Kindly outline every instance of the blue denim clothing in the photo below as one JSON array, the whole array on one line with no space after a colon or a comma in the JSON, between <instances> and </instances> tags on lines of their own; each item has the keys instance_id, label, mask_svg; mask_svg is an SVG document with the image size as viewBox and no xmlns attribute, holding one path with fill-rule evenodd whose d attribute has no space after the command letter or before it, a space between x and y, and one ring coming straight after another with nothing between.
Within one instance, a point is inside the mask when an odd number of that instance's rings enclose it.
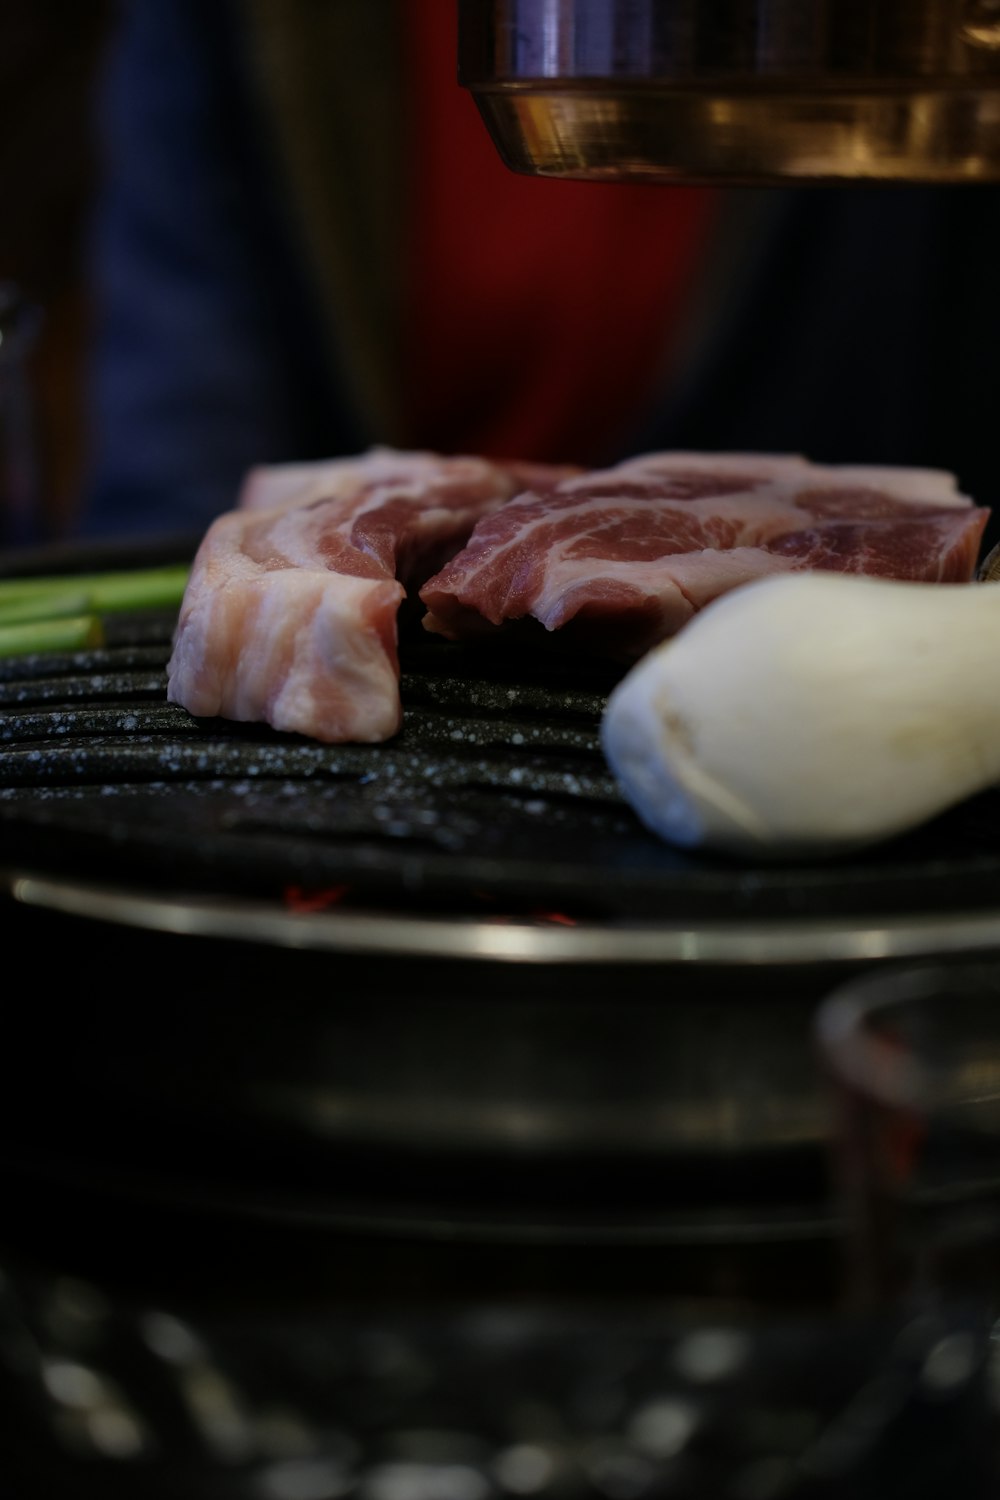
<instances>
[{"instance_id":1,"label":"blue denim clothing","mask_svg":"<svg viewBox=\"0 0 1000 1500\"><path fill-rule=\"evenodd\" d=\"M140 535L202 528L213 515L231 506L240 475L253 463L318 456L366 442L359 418L348 410L325 356L307 281L271 185L239 47L239 32L218 0L144 0L126 6L108 63L100 101L106 178L94 219L91 252L96 321L90 371L91 459L80 526L84 536Z\"/></svg>"}]
</instances>

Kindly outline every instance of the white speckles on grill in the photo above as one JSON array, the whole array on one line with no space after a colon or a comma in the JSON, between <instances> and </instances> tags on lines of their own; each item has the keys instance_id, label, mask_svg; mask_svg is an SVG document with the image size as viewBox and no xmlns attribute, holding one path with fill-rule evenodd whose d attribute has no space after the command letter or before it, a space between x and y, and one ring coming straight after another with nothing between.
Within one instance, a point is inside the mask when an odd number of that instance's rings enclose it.
<instances>
[{"instance_id":1,"label":"white speckles on grill","mask_svg":"<svg viewBox=\"0 0 1000 1500\"><path fill-rule=\"evenodd\" d=\"M631 827L599 747L596 724L606 695L586 669L565 661L550 667L537 654L507 662L435 643L402 644L404 729L382 744L323 744L260 725L195 718L165 699L166 641L158 661L148 643L63 661L46 676L22 664L0 664L0 812L38 857L40 828L62 867L67 835L96 874L144 879L156 867L198 889L225 890L227 880L265 882L270 893L290 885L349 885L377 898L408 899L405 893L463 905L493 891L524 892L526 867L561 887L586 880L585 846Z\"/></svg>"}]
</instances>

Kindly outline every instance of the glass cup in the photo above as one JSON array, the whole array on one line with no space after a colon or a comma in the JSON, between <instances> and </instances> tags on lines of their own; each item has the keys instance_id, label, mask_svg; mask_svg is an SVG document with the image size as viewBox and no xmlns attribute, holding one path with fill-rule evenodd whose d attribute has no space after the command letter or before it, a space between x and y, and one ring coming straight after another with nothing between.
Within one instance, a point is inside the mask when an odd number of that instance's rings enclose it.
<instances>
[{"instance_id":1,"label":"glass cup","mask_svg":"<svg viewBox=\"0 0 1000 1500\"><path fill-rule=\"evenodd\" d=\"M934 1339L906 1387L906 1403L919 1409L921 1433L940 1420L946 1393L951 1409L941 1440L955 1442L955 1456L974 1464L985 1494L1000 1492L1000 1030L1000 957L890 967L855 979L827 996L816 1016L816 1034L830 1093L832 1170L845 1228L845 1295L856 1311L896 1317L903 1342L930 1328Z\"/></svg>"},{"instance_id":2,"label":"glass cup","mask_svg":"<svg viewBox=\"0 0 1000 1500\"><path fill-rule=\"evenodd\" d=\"M974 1301L1000 1316L1000 958L997 962L958 962L899 967L865 976L838 989L820 1006L817 1034L834 1107L834 1172L846 1212L851 1287L860 1300L881 1301L899 1297Z\"/></svg>"}]
</instances>

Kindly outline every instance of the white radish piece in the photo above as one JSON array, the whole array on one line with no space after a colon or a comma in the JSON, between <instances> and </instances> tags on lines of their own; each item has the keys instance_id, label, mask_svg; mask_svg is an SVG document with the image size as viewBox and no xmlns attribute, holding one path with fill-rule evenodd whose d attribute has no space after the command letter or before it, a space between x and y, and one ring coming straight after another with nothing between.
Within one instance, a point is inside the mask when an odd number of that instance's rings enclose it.
<instances>
[{"instance_id":1,"label":"white radish piece","mask_svg":"<svg viewBox=\"0 0 1000 1500\"><path fill-rule=\"evenodd\" d=\"M625 796L648 828L675 844L759 857L830 855L893 837L1000 780L1000 699L994 689L1000 652L1000 585L909 582L817 571L769 577L744 586L710 604L676 636L640 659L611 694L602 723L603 750Z\"/></svg>"}]
</instances>

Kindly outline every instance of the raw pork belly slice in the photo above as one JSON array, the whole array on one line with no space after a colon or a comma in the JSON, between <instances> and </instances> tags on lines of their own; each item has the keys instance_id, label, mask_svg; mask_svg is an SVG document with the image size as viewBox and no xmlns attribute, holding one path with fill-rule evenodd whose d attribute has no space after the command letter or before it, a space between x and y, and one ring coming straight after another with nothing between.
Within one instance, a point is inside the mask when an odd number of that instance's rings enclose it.
<instances>
[{"instance_id":1,"label":"raw pork belly slice","mask_svg":"<svg viewBox=\"0 0 1000 1500\"><path fill-rule=\"evenodd\" d=\"M573 470L376 449L355 459L254 470L245 482L236 508L213 521L198 549L182 604L168 668L167 698L197 716L259 721L324 741L382 741L397 732L401 723L396 617L401 601L464 543L476 522L526 486L554 484Z\"/></svg>"},{"instance_id":2,"label":"raw pork belly slice","mask_svg":"<svg viewBox=\"0 0 1000 1500\"><path fill-rule=\"evenodd\" d=\"M547 494L523 494L477 524L468 543L419 593L428 610L424 628L454 639L511 630L529 618L598 654L629 661L678 631L694 613L723 592L772 572L817 569L863 573L914 580L968 582L973 577L988 511L958 492L955 477L943 471L888 467L819 466L797 456L677 453L646 454L610 469L568 478Z\"/></svg>"}]
</instances>

